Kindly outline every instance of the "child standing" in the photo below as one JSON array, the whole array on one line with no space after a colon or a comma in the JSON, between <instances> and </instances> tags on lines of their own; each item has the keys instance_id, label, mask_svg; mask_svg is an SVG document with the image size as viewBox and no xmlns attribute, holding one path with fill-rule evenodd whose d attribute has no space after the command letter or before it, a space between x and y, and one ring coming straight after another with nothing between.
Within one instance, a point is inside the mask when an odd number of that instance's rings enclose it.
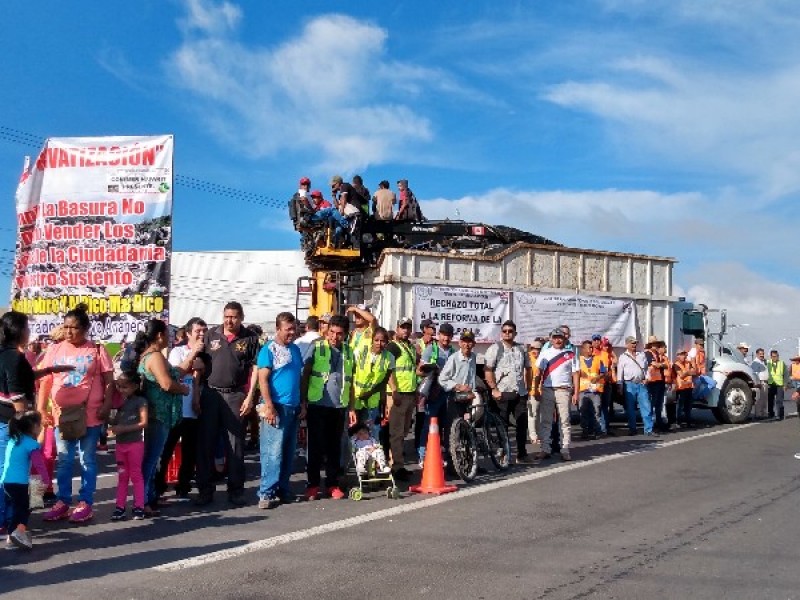
<instances>
[{"instance_id":1,"label":"child standing","mask_svg":"<svg viewBox=\"0 0 800 600\"><path fill-rule=\"evenodd\" d=\"M31 467L47 486L51 482L44 461L40 446L36 439L41 431L41 416L33 410L13 417L9 423L9 442L6 448L4 471L0 480L7 504L10 508L7 545L28 549L32 548L32 538L27 527L30 512L29 497L29 482Z\"/></svg>"},{"instance_id":2,"label":"child standing","mask_svg":"<svg viewBox=\"0 0 800 600\"><path fill-rule=\"evenodd\" d=\"M134 372L124 372L116 379L116 386L122 397L122 404L110 422L113 431L116 437L116 457L118 476L116 507L111 517L112 522L125 519L128 487L129 480L133 486L134 507L132 513L134 521L144 519L144 482L142 468L144 452L144 431L147 425L148 417L147 399L138 394L140 386L140 376Z\"/></svg>"},{"instance_id":3,"label":"child standing","mask_svg":"<svg viewBox=\"0 0 800 600\"><path fill-rule=\"evenodd\" d=\"M355 450L356 464L356 469L358 474L363 476L367 471L366 467L368 459L372 458L378 464L378 473L383 475L388 474L391 470L387 464L385 454L381 445L371 436L369 426L363 423L358 423L352 431L351 441Z\"/></svg>"}]
</instances>

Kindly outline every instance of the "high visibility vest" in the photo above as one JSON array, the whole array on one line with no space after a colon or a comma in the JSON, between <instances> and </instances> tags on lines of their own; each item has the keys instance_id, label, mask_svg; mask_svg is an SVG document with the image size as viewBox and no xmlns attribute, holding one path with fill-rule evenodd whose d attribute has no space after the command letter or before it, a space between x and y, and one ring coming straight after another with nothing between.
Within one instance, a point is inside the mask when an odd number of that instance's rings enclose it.
<instances>
[{"instance_id":1,"label":"high visibility vest","mask_svg":"<svg viewBox=\"0 0 800 600\"><path fill-rule=\"evenodd\" d=\"M598 351L594 351L594 356L598 356L602 362L606 365L607 371L606 377L607 381L614 383L616 380L616 371L614 367L614 359L615 357L612 351L606 350L600 350Z\"/></svg>"},{"instance_id":2,"label":"high visibility vest","mask_svg":"<svg viewBox=\"0 0 800 600\"><path fill-rule=\"evenodd\" d=\"M692 375L687 372L693 367L692 363L687 360L685 361L677 361L673 364L674 378L675 383L678 390L692 389L693 387Z\"/></svg>"},{"instance_id":3,"label":"high visibility vest","mask_svg":"<svg viewBox=\"0 0 800 600\"><path fill-rule=\"evenodd\" d=\"M313 361L308 387L307 402L316 403L322 399L325 386L331 372L331 358L330 343L326 340L320 340L315 343L312 355ZM352 351L348 345L343 344L341 351L342 357L342 388L339 403L341 407L349 407L351 388L354 374L355 364Z\"/></svg>"},{"instance_id":4,"label":"high visibility vest","mask_svg":"<svg viewBox=\"0 0 800 600\"><path fill-rule=\"evenodd\" d=\"M423 338L419 338L416 342L418 353L421 355L425 350L428 344L427 345L425 341ZM435 343L433 339L428 343L432 344Z\"/></svg>"},{"instance_id":5,"label":"high visibility vest","mask_svg":"<svg viewBox=\"0 0 800 600\"><path fill-rule=\"evenodd\" d=\"M369 326L361 331L355 330L350 333L348 344L350 347L356 360L363 354L371 351L374 329Z\"/></svg>"},{"instance_id":6,"label":"high visibility vest","mask_svg":"<svg viewBox=\"0 0 800 600\"><path fill-rule=\"evenodd\" d=\"M371 389L376 385L384 380L389 371L392 355L385 350L379 355L374 355L370 350L356 357L356 368L354 381L355 401L355 409L370 408L378 408L382 390L378 390L365 400L359 397L362 393Z\"/></svg>"},{"instance_id":7,"label":"high visibility vest","mask_svg":"<svg viewBox=\"0 0 800 600\"><path fill-rule=\"evenodd\" d=\"M394 342L400 350L400 357L395 357L395 375L398 392L416 392L418 381L416 371L416 353L412 345L408 341L394 340Z\"/></svg>"},{"instance_id":8,"label":"high visibility vest","mask_svg":"<svg viewBox=\"0 0 800 600\"><path fill-rule=\"evenodd\" d=\"M599 376L601 367L604 366L603 362L596 356L591 357L591 365L587 367L586 363L586 359L583 355L579 357L580 365L580 374L579 391L589 391L592 385L596 386L593 392L602 393L604 388L604 383L601 377L599 382L592 384L591 378Z\"/></svg>"},{"instance_id":9,"label":"high visibility vest","mask_svg":"<svg viewBox=\"0 0 800 600\"><path fill-rule=\"evenodd\" d=\"M674 372L671 363L666 355L660 355L660 361L664 362L666 366L665 365L663 372L665 384L669 384L673 383L674 379Z\"/></svg>"},{"instance_id":10,"label":"high visibility vest","mask_svg":"<svg viewBox=\"0 0 800 600\"><path fill-rule=\"evenodd\" d=\"M647 378L648 382L654 382L661 381L664 379L661 368L653 365L653 363L660 363L661 361L660 356L657 351L647 350L646 349L645 353L650 355L650 360L651 362L648 368Z\"/></svg>"},{"instance_id":11,"label":"high visibility vest","mask_svg":"<svg viewBox=\"0 0 800 600\"><path fill-rule=\"evenodd\" d=\"M784 377L784 364L781 360L776 363L770 360L767 364L769 379L768 381L769 385L783 386L785 384Z\"/></svg>"},{"instance_id":12,"label":"high visibility vest","mask_svg":"<svg viewBox=\"0 0 800 600\"><path fill-rule=\"evenodd\" d=\"M791 367L791 379L795 381L800 381L800 363L796 362L792 362Z\"/></svg>"},{"instance_id":13,"label":"high visibility vest","mask_svg":"<svg viewBox=\"0 0 800 600\"><path fill-rule=\"evenodd\" d=\"M694 365L698 375L706 375L706 354L704 350L698 349L696 354L694 358Z\"/></svg>"},{"instance_id":14,"label":"high visibility vest","mask_svg":"<svg viewBox=\"0 0 800 600\"><path fill-rule=\"evenodd\" d=\"M538 357L534 357L533 352L529 351L529 359L531 366L532 371L532 375L530 387L529 392L530 395L539 395L541 392L541 382L539 382L539 387L535 387L536 379L539 373L539 368L537 363Z\"/></svg>"}]
</instances>

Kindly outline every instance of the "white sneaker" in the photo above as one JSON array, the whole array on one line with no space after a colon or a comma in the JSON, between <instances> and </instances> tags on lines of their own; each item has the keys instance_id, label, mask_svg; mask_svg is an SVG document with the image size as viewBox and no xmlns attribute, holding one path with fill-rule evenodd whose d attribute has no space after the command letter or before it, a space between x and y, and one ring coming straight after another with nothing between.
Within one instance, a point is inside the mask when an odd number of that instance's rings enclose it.
<instances>
[{"instance_id":1,"label":"white sneaker","mask_svg":"<svg viewBox=\"0 0 800 600\"><path fill-rule=\"evenodd\" d=\"M11 533L10 536L12 543L18 547L26 549L32 549L32 540L31 535L29 531L21 531L17 529Z\"/></svg>"},{"instance_id":2,"label":"white sneaker","mask_svg":"<svg viewBox=\"0 0 800 600\"><path fill-rule=\"evenodd\" d=\"M378 471L379 474L384 475L388 474L391 472L391 468L387 465L383 465L385 466L379 468Z\"/></svg>"},{"instance_id":3,"label":"white sneaker","mask_svg":"<svg viewBox=\"0 0 800 600\"><path fill-rule=\"evenodd\" d=\"M366 468L363 467L359 468L357 466L356 471L359 476L363 476L367 474L367 472Z\"/></svg>"},{"instance_id":4,"label":"white sneaker","mask_svg":"<svg viewBox=\"0 0 800 600\"><path fill-rule=\"evenodd\" d=\"M800 452L799 452L795 454L794 453L794 458L800 460Z\"/></svg>"}]
</instances>

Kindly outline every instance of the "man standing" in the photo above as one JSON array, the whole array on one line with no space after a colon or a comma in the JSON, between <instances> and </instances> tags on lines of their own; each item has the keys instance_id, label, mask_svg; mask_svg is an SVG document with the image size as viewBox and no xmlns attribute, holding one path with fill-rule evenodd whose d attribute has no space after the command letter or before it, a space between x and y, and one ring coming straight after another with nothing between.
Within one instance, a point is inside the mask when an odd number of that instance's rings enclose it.
<instances>
[{"instance_id":1,"label":"man standing","mask_svg":"<svg viewBox=\"0 0 800 600\"><path fill-rule=\"evenodd\" d=\"M261 419L260 442L261 478L258 494L260 509L272 509L283 503L294 502L295 496L291 490L290 483L297 442L298 420L304 418L300 400L300 382L303 365L302 357L297 346L292 343L296 334L296 321L293 313L283 312L277 315L275 337L260 350L257 360L257 374L262 400L258 407L258 413Z\"/></svg>"},{"instance_id":2,"label":"man standing","mask_svg":"<svg viewBox=\"0 0 800 600\"><path fill-rule=\"evenodd\" d=\"M753 412L755 420L764 420L767 416L768 382L769 376L765 360L765 350L762 348L758 348L755 353L755 357L751 363L751 367L758 380L759 386L757 397L754 404Z\"/></svg>"},{"instance_id":3,"label":"man standing","mask_svg":"<svg viewBox=\"0 0 800 600\"><path fill-rule=\"evenodd\" d=\"M392 471L395 478L402 481L408 480L410 473L405 469L404 446L404 440L408 433L417 403L417 368L418 362L416 350L409 340L412 329L412 318L403 318L398 322L394 339L387 348L395 359L395 387L391 389L391 398L388 402L389 436L392 459Z\"/></svg>"},{"instance_id":4,"label":"man standing","mask_svg":"<svg viewBox=\"0 0 800 600\"><path fill-rule=\"evenodd\" d=\"M582 439L596 438L602 431L600 426L601 418L601 396L604 389L607 367L599 357L594 355L591 341L587 340L581 344L581 354L579 360L580 375L579 386L579 406L581 418Z\"/></svg>"},{"instance_id":5,"label":"man standing","mask_svg":"<svg viewBox=\"0 0 800 600\"><path fill-rule=\"evenodd\" d=\"M394 219L404 221L420 221L424 220L422 213L417 200L413 192L408 186L408 182L405 178L397 181L399 193L399 209Z\"/></svg>"},{"instance_id":6,"label":"man standing","mask_svg":"<svg viewBox=\"0 0 800 600\"><path fill-rule=\"evenodd\" d=\"M439 384L446 393L441 395L446 398L447 404L445 419L438 422L441 433L441 441L444 449L443 456L446 456L449 450L449 442L450 424L454 418L464 413L474 397L476 386L476 358L474 353L475 339L473 332L469 330L463 330L460 337L459 350L450 355L439 375ZM456 394L460 395L464 394L462 401L456 400Z\"/></svg>"},{"instance_id":7,"label":"man standing","mask_svg":"<svg viewBox=\"0 0 800 600\"><path fill-rule=\"evenodd\" d=\"M790 375L787 365L779 359L779 354L777 350L770 351L770 359L767 363L768 381L768 404L769 418L774 418L779 421L784 420L784 390L788 386Z\"/></svg>"},{"instance_id":8,"label":"man standing","mask_svg":"<svg viewBox=\"0 0 800 600\"><path fill-rule=\"evenodd\" d=\"M611 416L613 404L613 396L615 379L616 363L616 356L614 353L613 348L608 338L604 338L599 334L593 334L592 340L593 355L599 357L602 362L606 365L607 371L603 391L601 395L601 414L600 425L602 433L609 436L614 436L616 435L611 427Z\"/></svg>"},{"instance_id":9,"label":"man standing","mask_svg":"<svg viewBox=\"0 0 800 600\"><path fill-rule=\"evenodd\" d=\"M508 320L501 327L501 341L491 345L485 353L485 381L491 393L490 408L499 414L508 429L512 413L516 423L517 462L524 462L527 458L527 417L526 413L527 393L531 386L531 363L523 345L515 343L516 327L514 321Z\"/></svg>"},{"instance_id":10,"label":"man standing","mask_svg":"<svg viewBox=\"0 0 800 600\"><path fill-rule=\"evenodd\" d=\"M540 389L536 387L536 379L539 372L538 367L538 359L543 346L542 342L537 339L531 343L529 351L529 361L531 365L532 373L531 388L529 389L528 408L528 433L531 443L535 445L539 445L538 433L540 426L539 398L541 397Z\"/></svg>"},{"instance_id":11,"label":"man standing","mask_svg":"<svg viewBox=\"0 0 800 600\"><path fill-rule=\"evenodd\" d=\"M222 325L206 332L205 349L211 357L212 370L207 383L213 393L206 394L200 408L197 475L199 495L196 503L201 506L211 503L214 490L212 479L215 470L214 455L221 430L226 433L225 440L228 471L228 495L231 502L237 505L244 505L246 501L244 497L245 470L244 463L244 430L242 418L250 412L255 391L255 373L253 369L260 345L258 336L251 330L243 325L244 313L240 303L234 301L225 304ZM251 385L246 393L248 381Z\"/></svg>"},{"instance_id":12,"label":"man standing","mask_svg":"<svg viewBox=\"0 0 800 600\"><path fill-rule=\"evenodd\" d=\"M663 413L666 390L666 371L669 366L665 353L660 352L660 347L666 344L653 334L648 339L645 349L647 368L646 386L654 415L656 429L660 432L667 432L669 428L663 417Z\"/></svg>"},{"instance_id":13,"label":"man standing","mask_svg":"<svg viewBox=\"0 0 800 600\"><path fill-rule=\"evenodd\" d=\"M379 182L379 188L374 195L372 199L372 210L373 214L377 220L390 221L393 219L393 212L394 206L397 202L395 193L390 190L390 183L386 180Z\"/></svg>"},{"instance_id":14,"label":"man standing","mask_svg":"<svg viewBox=\"0 0 800 600\"><path fill-rule=\"evenodd\" d=\"M319 325L320 321L318 317L314 316L309 316L305 323L306 332L294 342L300 351L304 361L306 360L313 347L314 342L322 337L319 331Z\"/></svg>"},{"instance_id":15,"label":"man standing","mask_svg":"<svg viewBox=\"0 0 800 600\"><path fill-rule=\"evenodd\" d=\"M200 410L200 398L196 397L193 373L194 360L205 350L205 339L208 329L207 324L201 318L193 317L186 323L187 343L173 347L168 356L168 362L173 366L179 367L185 374L182 381L189 389L189 394L183 397L182 418L169 433L162 455L155 486L160 497L167 489L166 477L169 464L179 439L181 444L181 458L177 484L174 489L177 497L188 500L192 485L191 482L194 477L198 451L198 417Z\"/></svg>"},{"instance_id":16,"label":"man standing","mask_svg":"<svg viewBox=\"0 0 800 600\"><path fill-rule=\"evenodd\" d=\"M344 316L332 316L325 338L313 343L304 365L300 394L308 425L308 452L307 471L308 483L304 498L308 501L316 499L320 493L320 471L324 460L325 466L325 481L327 493L333 500L345 497L338 483L341 454L341 440L344 429L345 411L354 404L354 389L353 384L355 365L352 351L344 341L350 323Z\"/></svg>"},{"instance_id":17,"label":"man standing","mask_svg":"<svg viewBox=\"0 0 800 600\"><path fill-rule=\"evenodd\" d=\"M550 347L542 350L538 360L539 373L534 383L534 389L539 391L540 428L538 435L540 442L540 451L533 457L538 460L551 457L551 441L554 410L558 410L561 427L561 456L564 461L571 461L571 456L569 450L571 442L570 401L577 406L579 383L579 371L575 358L575 353L565 347L566 339L562 328L552 330L550 338Z\"/></svg>"},{"instance_id":18,"label":"man standing","mask_svg":"<svg viewBox=\"0 0 800 600\"><path fill-rule=\"evenodd\" d=\"M637 403L642 418L645 436L653 436L653 412L645 382L647 370L647 359L644 352L637 352L638 341L636 337L630 336L626 338L626 351L619 356L617 367L617 380L624 396L628 423L629 435L633 436L637 435L636 414Z\"/></svg>"},{"instance_id":19,"label":"man standing","mask_svg":"<svg viewBox=\"0 0 800 600\"><path fill-rule=\"evenodd\" d=\"M746 364L750 365L752 361L749 356L749 345L744 342L740 342L737 347L741 354L743 359Z\"/></svg>"},{"instance_id":20,"label":"man standing","mask_svg":"<svg viewBox=\"0 0 800 600\"><path fill-rule=\"evenodd\" d=\"M426 349L434 343L434 338L437 331L436 326L431 319L425 319L420 323L420 327L422 335L417 341L417 351L421 358Z\"/></svg>"}]
</instances>

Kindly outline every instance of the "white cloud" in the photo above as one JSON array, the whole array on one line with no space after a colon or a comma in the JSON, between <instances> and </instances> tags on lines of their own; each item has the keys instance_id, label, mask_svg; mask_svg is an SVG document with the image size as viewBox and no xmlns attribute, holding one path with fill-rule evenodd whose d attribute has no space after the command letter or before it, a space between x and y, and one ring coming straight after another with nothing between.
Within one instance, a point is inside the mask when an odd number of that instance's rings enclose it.
<instances>
[{"instance_id":1,"label":"white cloud","mask_svg":"<svg viewBox=\"0 0 800 600\"><path fill-rule=\"evenodd\" d=\"M195 30L200 32L212 34L223 34L235 29L243 16L239 7L226 1L217 4L208 0L184 0L186 11L186 17L180 21L184 31L188 33Z\"/></svg>"},{"instance_id":2,"label":"white cloud","mask_svg":"<svg viewBox=\"0 0 800 600\"><path fill-rule=\"evenodd\" d=\"M196 108L210 130L228 144L235 145L252 156L269 156L284 152L300 153L316 161L315 168L348 172L396 159L413 160L415 146L431 141L434 136L430 120L405 101L406 97L397 93L400 76L416 94L425 89L449 86L453 93L464 93L455 81L436 70L387 60L384 55L388 32L371 23L336 14L315 17L306 23L295 36L271 47L248 46L226 36L241 16L238 8L193 0L187 3L189 26L203 35L185 35L182 44L168 59L167 67L174 81L201 101ZM221 20L225 27L213 26Z\"/></svg>"}]
</instances>

